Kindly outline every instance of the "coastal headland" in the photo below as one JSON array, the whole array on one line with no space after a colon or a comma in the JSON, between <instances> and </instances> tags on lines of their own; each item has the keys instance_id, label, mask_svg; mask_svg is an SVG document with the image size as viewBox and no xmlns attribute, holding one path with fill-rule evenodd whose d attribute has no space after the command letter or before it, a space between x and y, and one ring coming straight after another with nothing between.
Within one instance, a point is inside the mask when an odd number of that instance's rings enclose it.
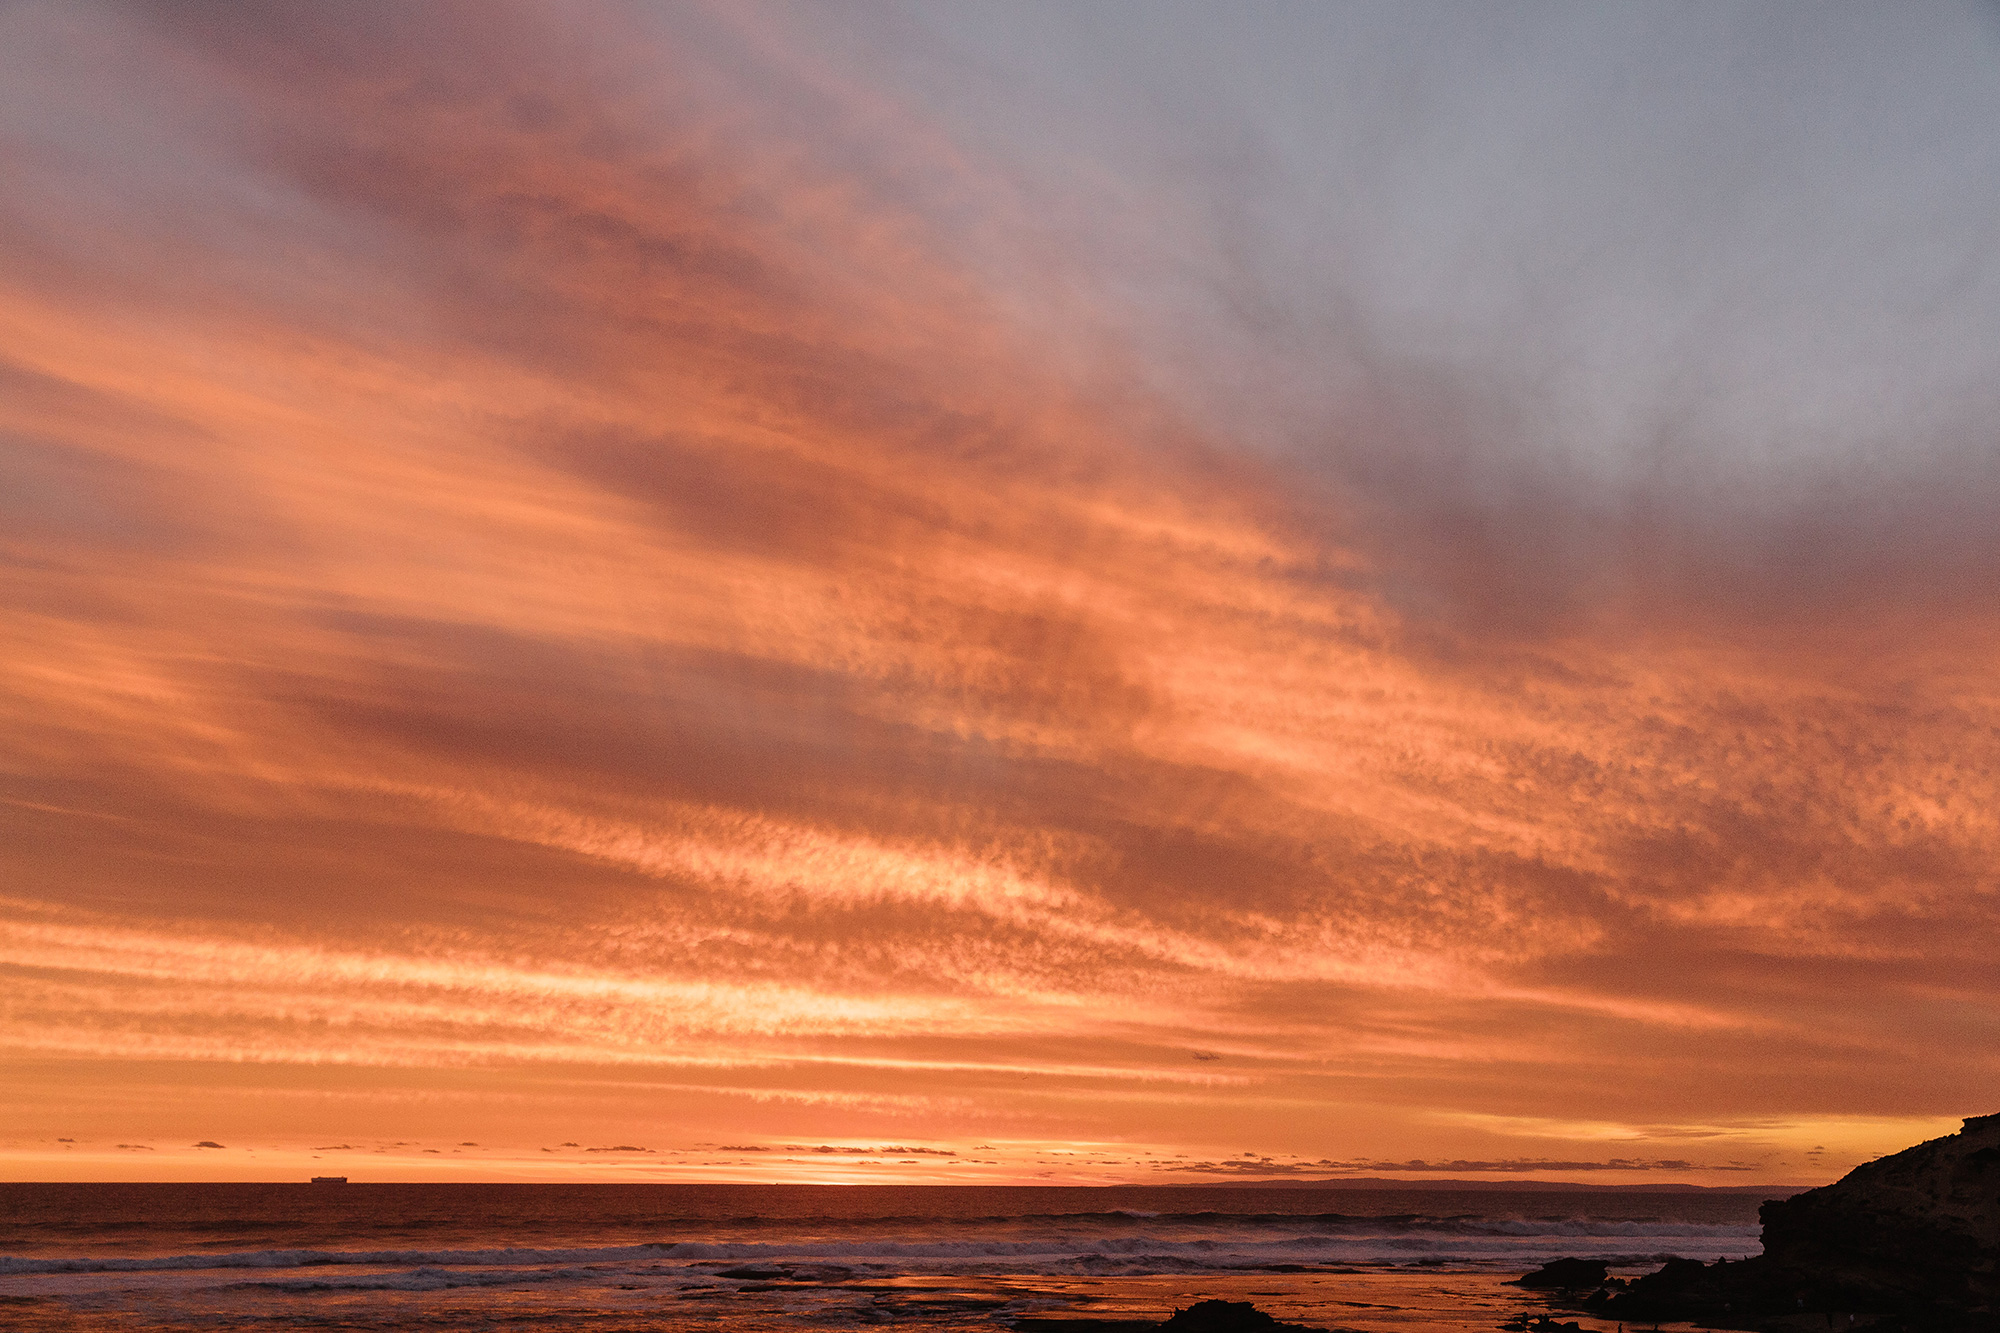
<instances>
[{"instance_id":1,"label":"coastal headland","mask_svg":"<svg viewBox=\"0 0 2000 1333\"><path fill-rule=\"evenodd\" d=\"M1763 1204L1759 1211L1764 1252L1736 1262L1671 1259L1659 1270L1626 1283L1606 1275L1605 1264L1560 1259L1519 1280L1523 1286L1566 1292L1566 1304L1624 1322L1693 1321L1714 1327L1768 1330L1838 1327L1901 1333L1992 1333L2000 1296L2000 1113L1965 1119L1960 1131L1864 1164L1833 1184Z\"/></svg>"}]
</instances>

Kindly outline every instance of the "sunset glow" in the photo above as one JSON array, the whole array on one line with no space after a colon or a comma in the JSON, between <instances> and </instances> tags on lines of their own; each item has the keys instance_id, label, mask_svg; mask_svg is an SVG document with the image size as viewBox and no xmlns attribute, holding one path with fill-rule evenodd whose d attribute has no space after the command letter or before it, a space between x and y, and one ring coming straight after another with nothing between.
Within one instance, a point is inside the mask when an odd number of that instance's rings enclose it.
<instances>
[{"instance_id":1,"label":"sunset glow","mask_svg":"<svg viewBox=\"0 0 2000 1333\"><path fill-rule=\"evenodd\" d=\"M1687 367L1688 403L1648 398L1614 365L1527 387L1539 330L1500 350L1427 342L1361 297L1317 323L1284 304L1309 299L1236 253L1264 185L1206 161L1204 146L1045 97L1039 115L1082 127L1025 147L977 18L768 6L84 4L41 1L0 12L0 1179L553 1179L1147 1183L1381 1175L1812 1183L2000 1106L2000 547L1990 374L1853 409L1773 372L1731 396ZM1990 244L1929 317L1991 322L2000 302ZM1602 431L1601 452L1570 455L1555 421Z\"/></svg>"}]
</instances>

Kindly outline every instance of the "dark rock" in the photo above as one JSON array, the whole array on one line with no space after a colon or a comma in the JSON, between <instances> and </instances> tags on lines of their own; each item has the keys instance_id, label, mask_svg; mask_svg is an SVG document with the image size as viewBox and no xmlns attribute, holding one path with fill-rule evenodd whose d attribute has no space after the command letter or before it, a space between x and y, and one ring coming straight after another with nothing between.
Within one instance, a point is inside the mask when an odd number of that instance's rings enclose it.
<instances>
[{"instance_id":1,"label":"dark rock","mask_svg":"<svg viewBox=\"0 0 2000 1333\"><path fill-rule=\"evenodd\" d=\"M1698 1319L1729 1326L1730 1319L1751 1320L1801 1309L1792 1290L1760 1260L1708 1265L1692 1259L1669 1258L1662 1268L1631 1283L1626 1290L1596 1307L1603 1317L1627 1320Z\"/></svg>"},{"instance_id":2,"label":"dark rock","mask_svg":"<svg viewBox=\"0 0 2000 1333\"><path fill-rule=\"evenodd\" d=\"M747 1264L717 1270L714 1276L742 1281L810 1283L843 1283L854 1277L854 1270L846 1266L830 1264L799 1264L777 1265Z\"/></svg>"},{"instance_id":3,"label":"dark rock","mask_svg":"<svg viewBox=\"0 0 2000 1333\"><path fill-rule=\"evenodd\" d=\"M1859 1308L1898 1308L1918 1301L1961 1309L1991 1308L2000 1294L2000 1142L2000 1114L1966 1119L1960 1132L1863 1165L1838 1182L1761 1208L1765 1256L1773 1266L1795 1274L1823 1277Z\"/></svg>"},{"instance_id":4,"label":"dark rock","mask_svg":"<svg viewBox=\"0 0 2000 1333\"><path fill-rule=\"evenodd\" d=\"M1184 1310L1179 1310L1160 1326L1171 1333L1261 1333L1282 1327L1275 1318L1250 1303L1212 1299L1200 1302Z\"/></svg>"},{"instance_id":5,"label":"dark rock","mask_svg":"<svg viewBox=\"0 0 2000 1333\"><path fill-rule=\"evenodd\" d=\"M1552 1261L1541 1268L1514 1281L1514 1285L1532 1288L1594 1289L1603 1286L1608 1278L1608 1264L1603 1261L1593 1261L1567 1257Z\"/></svg>"},{"instance_id":6,"label":"dark rock","mask_svg":"<svg viewBox=\"0 0 2000 1333\"><path fill-rule=\"evenodd\" d=\"M2000 1114L1967 1119L1961 1131L1864 1165L1833 1184L1762 1205L1764 1255L1734 1263L1673 1259L1595 1307L1603 1317L1628 1321L1697 1320L1725 1327L1778 1327L1773 1321L1809 1315L1862 1316L1876 1329L1906 1328L1927 1333L1990 1332L2000 1325L1994 1306L2000 1294Z\"/></svg>"},{"instance_id":7,"label":"dark rock","mask_svg":"<svg viewBox=\"0 0 2000 1333\"><path fill-rule=\"evenodd\" d=\"M1326 1333L1321 1330L1281 1322L1249 1303L1207 1299L1185 1310L1177 1310L1165 1321L1114 1320L1032 1316L1013 1320L1013 1328L1021 1333Z\"/></svg>"}]
</instances>

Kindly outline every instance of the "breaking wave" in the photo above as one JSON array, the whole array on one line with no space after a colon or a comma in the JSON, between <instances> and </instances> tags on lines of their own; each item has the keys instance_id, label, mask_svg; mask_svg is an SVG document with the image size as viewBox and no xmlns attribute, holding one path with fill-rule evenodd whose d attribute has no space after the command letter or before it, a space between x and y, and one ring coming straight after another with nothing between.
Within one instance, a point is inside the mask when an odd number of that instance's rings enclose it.
<instances>
[{"instance_id":1,"label":"breaking wave","mask_svg":"<svg viewBox=\"0 0 2000 1333\"><path fill-rule=\"evenodd\" d=\"M1427 1256L1480 1265L1535 1261L1557 1249L1582 1256L1612 1258L1668 1252L1737 1255L1757 1252L1756 1227L1663 1220L1493 1217L1352 1217L1341 1215L1233 1218L1189 1213L1180 1217L1120 1218L1144 1227L1089 1225L1094 1215L1011 1220L1005 1234L943 1239L875 1236L786 1240L674 1241L578 1248L268 1249L145 1257L79 1256L0 1256L0 1275L324 1268L358 1266L420 1270L511 1269L517 1276L578 1265L663 1265L699 1271L723 1264L835 1263L854 1267L938 1270L1014 1268L1026 1272L1066 1272L1118 1267L1257 1269L1278 1265L1402 1263Z\"/></svg>"}]
</instances>

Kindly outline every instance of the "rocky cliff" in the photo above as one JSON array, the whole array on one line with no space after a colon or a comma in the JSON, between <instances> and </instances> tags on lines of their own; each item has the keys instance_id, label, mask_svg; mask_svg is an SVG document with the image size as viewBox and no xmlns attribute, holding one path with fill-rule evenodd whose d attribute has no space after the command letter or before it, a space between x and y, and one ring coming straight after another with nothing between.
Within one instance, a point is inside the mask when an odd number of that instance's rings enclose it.
<instances>
[{"instance_id":1,"label":"rocky cliff","mask_svg":"<svg viewBox=\"0 0 2000 1333\"><path fill-rule=\"evenodd\" d=\"M1965 1119L1962 1131L1865 1164L1836 1183L1762 1206L1764 1258L1770 1268L1833 1286L1853 1300L1891 1306L1921 1299L1966 1309L1994 1308L2000 1267L2000 1114Z\"/></svg>"},{"instance_id":2,"label":"rocky cliff","mask_svg":"<svg viewBox=\"0 0 2000 1333\"><path fill-rule=\"evenodd\" d=\"M1825 1316L1830 1326L1988 1333L2000 1328L2000 1114L1966 1119L1961 1131L1865 1164L1831 1185L1762 1205L1764 1254L1741 1262L1708 1264L1678 1259L1621 1289L1610 1283L1581 1302L1606 1317L1637 1321L1697 1319L1724 1327L1789 1329Z\"/></svg>"}]
</instances>

